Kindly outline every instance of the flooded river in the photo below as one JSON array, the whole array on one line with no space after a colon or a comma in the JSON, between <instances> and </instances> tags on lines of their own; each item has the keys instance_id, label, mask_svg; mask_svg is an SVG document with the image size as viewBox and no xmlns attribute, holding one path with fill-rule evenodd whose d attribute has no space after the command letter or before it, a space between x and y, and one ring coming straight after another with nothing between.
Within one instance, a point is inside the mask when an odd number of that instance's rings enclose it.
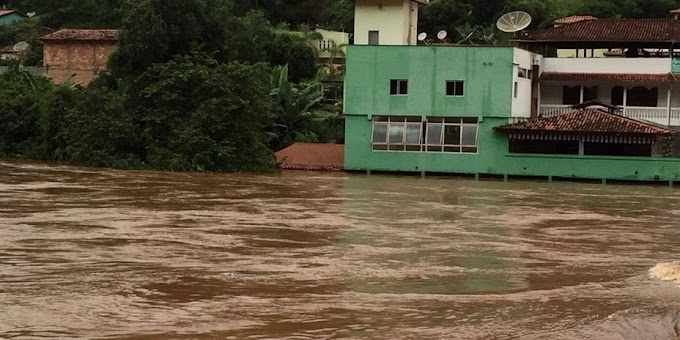
<instances>
[{"instance_id":1,"label":"flooded river","mask_svg":"<svg viewBox=\"0 0 680 340\"><path fill-rule=\"evenodd\" d=\"M609 186L565 183L487 182L449 178L440 179L313 173L255 175L186 174L98 170L17 163L0 163L0 339L72 338L103 339L657 339L677 339L680 328L680 290L675 283L651 278L647 271L658 264L680 260L680 191L661 187Z\"/></svg>"}]
</instances>

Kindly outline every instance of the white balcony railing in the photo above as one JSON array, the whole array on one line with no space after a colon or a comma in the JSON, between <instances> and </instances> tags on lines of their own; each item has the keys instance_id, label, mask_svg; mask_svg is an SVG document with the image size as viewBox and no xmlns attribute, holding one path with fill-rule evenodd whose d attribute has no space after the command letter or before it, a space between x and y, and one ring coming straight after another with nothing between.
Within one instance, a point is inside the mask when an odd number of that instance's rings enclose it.
<instances>
[{"instance_id":1,"label":"white balcony railing","mask_svg":"<svg viewBox=\"0 0 680 340\"><path fill-rule=\"evenodd\" d=\"M621 114L626 117L650 122L655 124L667 126L680 126L680 108L672 108L670 118L668 114L668 108L664 107L624 107ZM550 117L562 114L572 110L569 105L541 105L540 112L542 117ZM593 108L597 108L595 105Z\"/></svg>"}]
</instances>

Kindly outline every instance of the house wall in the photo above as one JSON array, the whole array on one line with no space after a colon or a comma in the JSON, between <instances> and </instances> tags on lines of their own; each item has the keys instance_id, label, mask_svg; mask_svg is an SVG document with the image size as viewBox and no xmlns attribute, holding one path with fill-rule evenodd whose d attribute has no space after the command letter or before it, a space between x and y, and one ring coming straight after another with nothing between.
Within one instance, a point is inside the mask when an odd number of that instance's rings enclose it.
<instances>
[{"instance_id":1,"label":"house wall","mask_svg":"<svg viewBox=\"0 0 680 340\"><path fill-rule=\"evenodd\" d=\"M667 74L671 72L671 62L669 58L615 58L544 58L543 63L542 72L573 73L607 73L650 74Z\"/></svg>"},{"instance_id":2,"label":"house wall","mask_svg":"<svg viewBox=\"0 0 680 340\"><path fill-rule=\"evenodd\" d=\"M406 0L357 0L355 8L355 31L354 44L359 45L368 45L368 31L379 31L379 45L415 45L417 34L418 5L412 1Z\"/></svg>"},{"instance_id":3,"label":"house wall","mask_svg":"<svg viewBox=\"0 0 680 340\"><path fill-rule=\"evenodd\" d=\"M513 62L514 66L513 75L513 87L516 82L517 84L517 97L515 97L513 92L512 105L512 117L524 117L528 118L531 116L532 80L528 78L519 77L519 67L531 72L535 59L540 59L540 56L537 55L528 51L515 48L513 51ZM539 75L531 75L533 77Z\"/></svg>"},{"instance_id":4,"label":"house wall","mask_svg":"<svg viewBox=\"0 0 680 340\"><path fill-rule=\"evenodd\" d=\"M26 17L20 14L14 12L0 17L0 26L7 25L11 24L18 21L26 19Z\"/></svg>"},{"instance_id":5,"label":"house wall","mask_svg":"<svg viewBox=\"0 0 680 340\"><path fill-rule=\"evenodd\" d=\"M580 85L591 86L598 86L598 99L606 103L612 103L611 92L616 85L610 84L606 84L588 83L584 84L578 83L566 83L556 84L553 83L549 84L541 84L541 105L562 105L563 91L563 85L574 86ZM640 85L648 88L657 87L659 91L657 107L667 107L668 103L667 98L668 85ZM680 107L680 88L674 87L672 90L672 97L671 101L672 107ZM626 84L625 86L629 88L639 86L634 84Z\"/></svg>"},{"instance_id":6,"label":"house wall","mask_svg":"<svg viewBox=\"0 0 680 340\"><path fill-rule=\"evenodd\" d=\"M47 41L44 46L44 66L46 71L46 75L56 83L61 83L69 79L74 83L85 85L89 84L101 72L106 71L109 57L116 50L116 44L112 42L92 42L70 41L59 42Z\"/></svg>"},{"instance_id":7,"label":"house wall","mask_svg":"<svg viewBox=\"0 0 680 340\"><path fill-rule=\"evenodd\" d=\"M334 31L327 30L323 29L317 29L315 30L323 36L323 40L318 41L318 45L319 55L320 58L330 58L331 54L323 50L330 47L332 42L338 46L347 45L349 44L350 37L349 33ZM343 52L346 52L346 47L342 48ZM335 56L338 58L343 58L343 56Z\"/></svg>"},{"instance_id":8,"label":"house wall","mask_svg":"<svg viewBox=\"0 0 680 340\"><path fill-rule=\"evenodd\" d=\"M449 116L510 117L512 112L513 49L509 47L390 46L355 46L348 47L347 68L345 87L345 114L367 116L376 115ZM463 80L465 84L465 92L463 97L446 97L446 80ZM390 96L390 79L407 79L409 90L407 96Z\"/></svg>"},{"instance_id":9,"label":"house wall","mask_svg":"<svg viewBox=\"0 0 680 340\"><path fill-rule=\"evenodd\" d=\"M494 132L493 127L508 124L508 118L486 118L480 123L479 134L479 153L472 154L378 151L372 151L371 142L371 121L362 116L348 116L346 122L345 171L387 171L420 172L522 176L549 176L569 178L601 179L643 181L680 181L680 159L664 158L558 155L543 155L509 154L508 149L508 139L506 135Z\"/></svg>"}]
</instances>

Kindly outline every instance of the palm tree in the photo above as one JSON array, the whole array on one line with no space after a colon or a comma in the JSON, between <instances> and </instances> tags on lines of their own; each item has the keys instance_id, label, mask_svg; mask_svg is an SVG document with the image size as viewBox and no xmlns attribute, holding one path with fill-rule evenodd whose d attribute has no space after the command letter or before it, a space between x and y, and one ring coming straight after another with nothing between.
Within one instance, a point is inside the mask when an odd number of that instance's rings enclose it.
<instances>
[{"instance_id":1,"label":"palm tree","mask_svg":"<svg viewBox=\"0 0 680 340\"><path fill-rule=\"evenodd\" d=\"M275 105L276 117L274 127L277 135L274 144L274 149L281 149L299 140L304 139L314 138L315 134L311 130L313 122L327 119L333 114L317 109L319 104L323 98L323 89L321 83L305 83L296 85L291 83L288 78L288 65L275 67L272 72L272 88L271 95Z\"/></svg>"}]
</instances>

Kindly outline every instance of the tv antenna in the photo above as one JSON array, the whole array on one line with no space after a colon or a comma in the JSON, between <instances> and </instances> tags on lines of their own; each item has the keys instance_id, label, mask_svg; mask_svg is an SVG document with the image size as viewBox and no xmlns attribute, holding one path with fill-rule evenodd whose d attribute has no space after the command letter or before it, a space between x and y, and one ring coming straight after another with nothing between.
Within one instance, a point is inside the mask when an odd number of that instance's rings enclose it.
<instances>
[{"instance_id":1,"label":"tv antenna","mask_svg":"<svg viewBox=\"0 0 680 340\"><path fill-rule=\"evenodd\" d=\"M442 41L446 41L445 40L448 35L447 31L443 30L442 30L437 33L437 38Z\"/></svg>"},{"instance_id":2,"label":"tv antenna","mask_svg":"<svg viewBox=\"0 0 680 340\"><path fill-rule=\"evenodd\" d=\"M25 41L22 41L18 43L14 45L13 44L12 50L17 53L20 53L25 51L29 49L30 48L30 44Z\"/></svg>"},{"instance_id":3,"label":"tv antenna","mask_svg":"<svg viewBox=\"0 0 680 340\"><path fill-rule=\"evenodd\" d=\"M521 11L514 11L505 14L499 18L496 25L499 30L509 33L513 33L521 31L527 28L531 24L532 20L531 15L525 12Z\"/></svg>"},{"instance_id":4,"label":"tv antenna","mask_svg":"<svg viewBox=\"0 0 680 340\"><path fill-rule=\"evenodd\" d=\"M417 39L418 41L423 42L424 42L427 37L427 33L423 32L419 34L418 33Z\"/></svg>"}]
</instances>

